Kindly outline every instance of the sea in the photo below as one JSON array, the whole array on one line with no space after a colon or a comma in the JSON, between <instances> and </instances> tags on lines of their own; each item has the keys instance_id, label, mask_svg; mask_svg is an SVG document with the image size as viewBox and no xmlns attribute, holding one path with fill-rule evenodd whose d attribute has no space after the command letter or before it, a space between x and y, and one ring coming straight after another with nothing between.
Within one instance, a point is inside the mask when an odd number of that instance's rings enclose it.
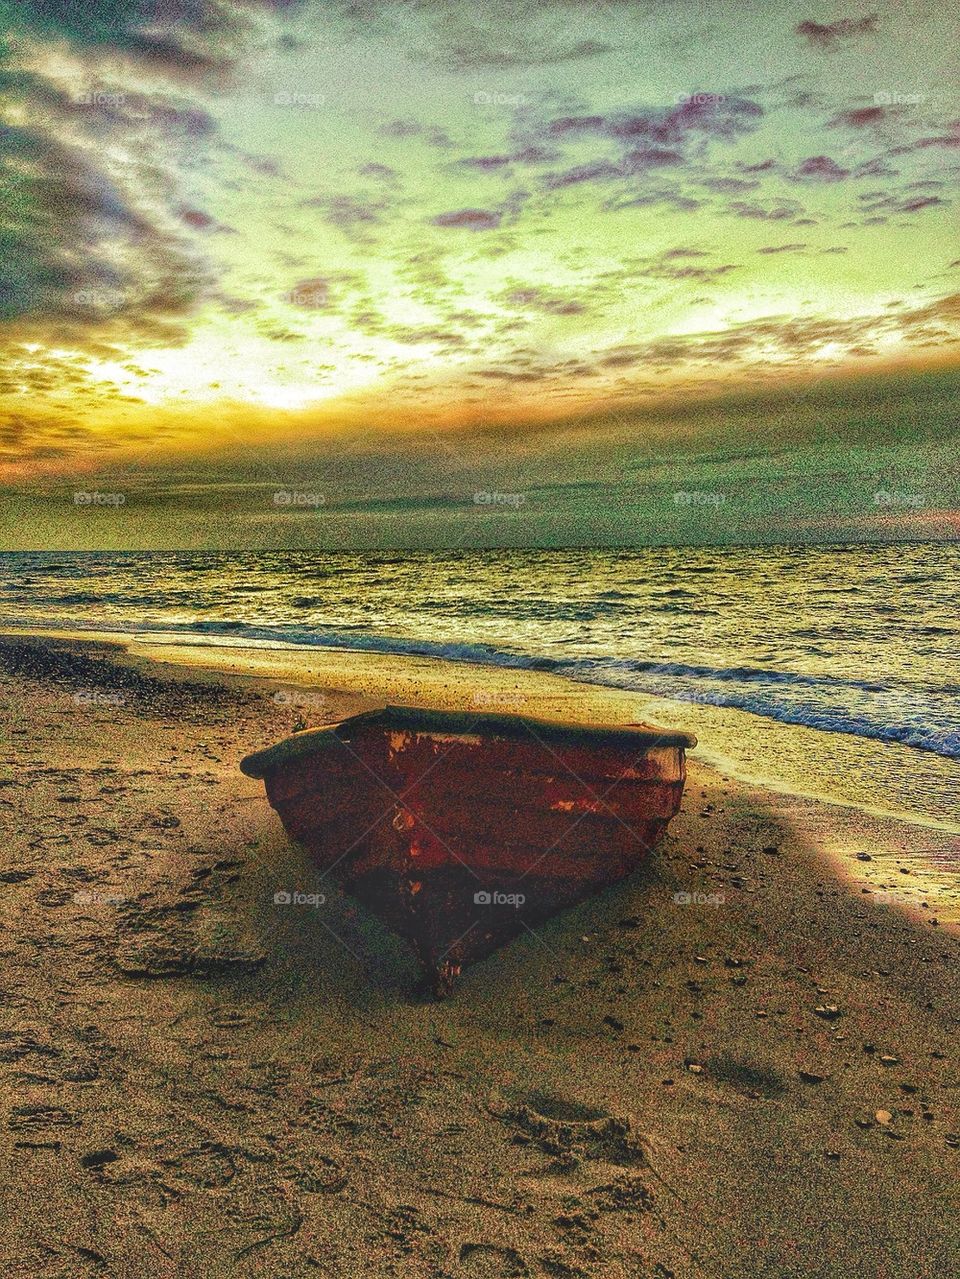
<instances>
[{"instance_id":1,"label":"sea","mask_svg":"<svg viewBox=\"0 0 960 1279\"><path fill-rule=\"evenodd\" d=\"M158 640L271 647L278 645L419 655L445 662L548 671L563 680L627 690L636 698L637 718L694 731L702 757L743 779L960 832L960 543L869 545L400 552L8 553L0 556L0 630L47 627L128 632Z\"/></svg>"}]
</instances>

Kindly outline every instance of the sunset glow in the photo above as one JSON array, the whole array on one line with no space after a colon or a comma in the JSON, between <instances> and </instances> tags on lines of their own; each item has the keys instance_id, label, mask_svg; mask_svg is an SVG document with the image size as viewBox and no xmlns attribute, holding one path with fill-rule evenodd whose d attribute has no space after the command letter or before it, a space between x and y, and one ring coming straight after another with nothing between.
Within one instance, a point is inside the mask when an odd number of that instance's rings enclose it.
<instances>
[{"instance_id":1,"label":"sunset glow","mask_svg":"<svg viewBox=\"0 0 960 1279\"><path fill-rule=\"evenodd\" d=\"M734 11L717 3L679 27L674 11L633 5L350 5L229 0L157 9L126 0L88 7L9 5L2 164L9 211L4 222L0 471L41 526L43 486L82 470L125 466L127 481L157 485L157 470L202 453L231 466L231 445L278 441L311 467L323 464L329 440L361 435L357 458L400 430L426 442L436 431L470 455L493 426L529 455L529 431L555 423L551 450L575 421L583 448L615 429L647 450L646 417L681 399L691 422L715 396L784 387L782 415L793 424L798 387L916 367L938 377L955 364L960 323L955 207L960 133L951 91L952 19L932 4L915 13L891 7L859 22L802 22L786 2Z\"/></svg>"}]
</instances>

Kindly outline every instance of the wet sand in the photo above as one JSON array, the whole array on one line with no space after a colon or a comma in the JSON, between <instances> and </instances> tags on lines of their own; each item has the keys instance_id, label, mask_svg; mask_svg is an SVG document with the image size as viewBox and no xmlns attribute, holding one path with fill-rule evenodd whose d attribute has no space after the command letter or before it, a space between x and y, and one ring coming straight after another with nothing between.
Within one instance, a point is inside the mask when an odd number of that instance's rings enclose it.
<instances>
[{"instance_id":1,"label":"wet sand","mask_svg":"<svg viewBox=\"0 0 960 1279\"><path fill-rule=\"evenodd\" d=\"M419 996L416 967L401 943L312 871L237 760L291 730L389 701L628 722L633 717L628 694L571 687L547 676L359 654L217 653L10 637L0 641L0 684L10 726L0 756L3 1022L0 1037L6 1205L0 1245L4 1274L43 1279L95 1276L405 1276L446 1279L522 1276L682 1277L947 1276L960 1267L957 901L917 868L935 836L923 828L748 787L691 761L683 810L649 862L627 882L544 925L467 972L454 999L438 1005ZM276 893L325 894L323 906L275 905Z\"/></svg>"}]
</instances>

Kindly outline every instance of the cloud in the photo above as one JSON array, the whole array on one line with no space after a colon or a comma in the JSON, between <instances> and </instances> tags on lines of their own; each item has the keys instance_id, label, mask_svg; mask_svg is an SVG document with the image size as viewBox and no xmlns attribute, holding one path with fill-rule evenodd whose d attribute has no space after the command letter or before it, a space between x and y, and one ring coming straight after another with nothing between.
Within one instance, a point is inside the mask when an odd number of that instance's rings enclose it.
<instances>
[{"instance_id":1,"label":"cloud","mask_svg":"<svg viewBox=\"0 0 960 1279\"><path fill-rule=\"evenodd\" d=\"M501 68L549 66L595 58L611 50L611 44L589 38L572 41L561 41L550 44L533 37L515 40L511 46L506 47L495 37L491 41L483 40L472 44L460 43L445 48L439 55L445 63L449 62L460 68Z\"/></svg>"},{"instance_id":2,"label":"cloud","mask_svg":"<svg viewBox=\"0 0 960 1279\"><path fill-rule=\"evenodd\" d=\"M802 207L797 201L779 199L765 205L758 202L734 201L729 204L728 208L735 216L752 220L771 221L780 221L797 219L803 211Z\"/></svg>"},{"instance_id":3,"label":"cloud","mask_svg":"<svg viewBox=\"0 0 960 1279\"><path fill-rule=\"evenodd\" d=\"M838 113L829 123L829 127L838 127L842 126L857 129L873 126L884 122L888 117L887 109L882 106L875 105L866 107L850 109Z\"/></svg>"},{"instance_id":4,"label":"cloud","mask_svg":"<svg viewBox=\"0 0 960 1279\"><path fill-rule=\"evenodd\" d=\"M474 208L464 208L457 210L441 213L431 219L434 225L446 228L455 228L479 231L494 229L500 225L501 219L501 214L497 212Z\"/></svg>"},{"instance_id":5,"label":"cloud","mask_svg":"<svg viewBox=\"0 0 960 1279\"><path fill-rule=\"evenodd\" d=\"M57 138L41 126L7 127L0 130L0 186L16 194L0 231L0 317L25 336L56 330L87 346L97 333L114 335L126 330L130 337L151 343L176 336L168 321L189 312L203 285L203 269L162 211L140 200L137 192L95 166L93 152Z\"/></svg>"},{"instance_id":6,"label":"cloud","mask_svg":"<svg viewBox=\"0 0 960 1279\"><path fill-rule=\"evenodd\" d=\"M830 157L825 155L815 155L804 160L788 174L790 180L796 182L833 182L842 180L850 176L850 170L842 167Z\"/></svg>"},{"instance_id":7,"label":"cloud","mask_svg":"<svg viewBox=\"0 0 960 1279\"><path fill-rule=\"evenodd\" d=\"M501 295L503 301L512 307L518 307L559 316L582 315L587 309L582 300L546 290L539 286L512 287Z\"/></svg>"},{"instance_id":8,"label":"cloud","mask_svg":"<svg viewBox=\"0 0 960 1279\"><path fill-rule=\"evenodd\" d=\"M803 20L795 28L796 34L805 38L812 47L822 50L832 49L838 42L851 40L877 32L878 14L874 13L858 18L842 18L826 24L818 23L812 20Z\"/></svg>"},{"instance_id":9,"label":"cloud","mask_svg":"<svg viewBox=\"0 0 960 1279\"><path fill-rule=\"evenodd\" d=\"M757 253L763 255L774 255L784 253L796 253L803 252L807 247L805 243L798 242L796 243L790 243L773 246L766 246L758 249Z\"/></svg>"}]
</instances>

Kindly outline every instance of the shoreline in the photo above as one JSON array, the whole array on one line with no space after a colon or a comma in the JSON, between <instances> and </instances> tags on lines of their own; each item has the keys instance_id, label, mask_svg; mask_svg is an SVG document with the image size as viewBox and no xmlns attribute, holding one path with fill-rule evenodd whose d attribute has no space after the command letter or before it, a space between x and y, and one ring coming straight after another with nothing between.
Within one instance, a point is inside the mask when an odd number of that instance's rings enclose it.
<instances>
[{"instance_id":1,"label":"shoreline","mask_svg":"<svg viewBox=\"0 0 960 1279\"><path fill-rule=\"evenodd\" d=\"M940 1277L960 1250L958 1063L958 935L923 912L861 893L868 875L891 881L893 864L850 862L854 884L833 844L877 834L870 822L843 823L828 805L788 805L691 761L683 807L654 853L630 879L560 915L466 971L454 998L440 1005L419 1000L413 956L354 903L320 880L269 809L261 786L238 772L239 756L286 734L294 714L346 716L403 690L428 702L463 695L449 671L342 664L339 677L304 689L303 706L275 697L291 684L156 661L103 645L19 637L0 641L0 687L11 710L10 743L0 761L0 806L14 821L1 854L5 1000L0 1038L1 1151L12 1191L0 1251L10 1274L202 1277L308 1274L426 1279L633 1279L640 1274L691 1279ZM323 893L323 907L277 906L277 893ZM475 694L518 693L486 681Z\"/></svg>"},{"instance_id":2,"label":"shoreline","mask_svg":"<svg viewBox=\"0 0 960 1279\"><path fill-rule=\"evenodd\" d=\"M0 641L28 637L58 639L72 644L114 645L134 660L307 691L328 690L355 699L360 710L390 701L448 709L494 710L595 723L636 723L638 696L630 690L576 682L550 672L420 656L406 656L349 649L172 642L124 632L32 628L0 634ZM927 912L949 926L960 926L960 829L927 817L887 810L797 789L740 773L732 762L711 754L700 745L688 757L688 767L764 792L771 805L815 831L827 824L817 812L820 805L837 810L834 825L852 832L833 841L833 855L852 887L887 895L892 904ZM306 696L300 704L292 690L289 702L312 726L321 722L325 704ZM656 727L687 729L681 718L668 724L653 720ZM934 899L922 906L926 893ZM859 856L870 848L868 861Z\"/></svg>"},{"instance_id":3,"label":"shoreline","mask_svg":"<svg viewBox=\"0 0 960 1279\"><path fill-rule=\"evenodd\" d=\"M56 638L84 643L107 642L151 660L262 678L280 678L312 684L327 678L344 679L352 661L357 670L352 682L373 687L382 673L388 679L406 667L455 671L454 688L477 682L489 685L510 684L525 690L520 696L562 705L567 697L578 702L580 714L593 715L595 706L616 717L622 710L653 725L667 728L684 724L687 706L694 709L696 718L715 713L732 716L743 736L765 735L761 758L773 758L787 742L776 734L801 734L821 748L832 737L838 774L849 768L857 756L885 751L904 752L904 760L918 755L944 775L928 779L942 800L949 793L953 774L960 762L926 748L755 713L750 710L575 679L566 674L530 666L483 662L466 655L391 652L380 648L299 644L293 641L159 630L48 626L32 623L9 631L0 623L0 634ZM699 759L715 770L779 795L847 808L880 820L908 823L953 838L955 872L960 877L960 818L954 821L859 795L831 793L821 772L820 787L804 785L796 776L777 776L747 764L713 742L715 725L694 723L687 727L699 737ZM362 680L364 663L369 665L372 679ZM563 695L561 688L577 690ZM722 736L730 737L729 724Z\"/></svg>"}]
</instances>

